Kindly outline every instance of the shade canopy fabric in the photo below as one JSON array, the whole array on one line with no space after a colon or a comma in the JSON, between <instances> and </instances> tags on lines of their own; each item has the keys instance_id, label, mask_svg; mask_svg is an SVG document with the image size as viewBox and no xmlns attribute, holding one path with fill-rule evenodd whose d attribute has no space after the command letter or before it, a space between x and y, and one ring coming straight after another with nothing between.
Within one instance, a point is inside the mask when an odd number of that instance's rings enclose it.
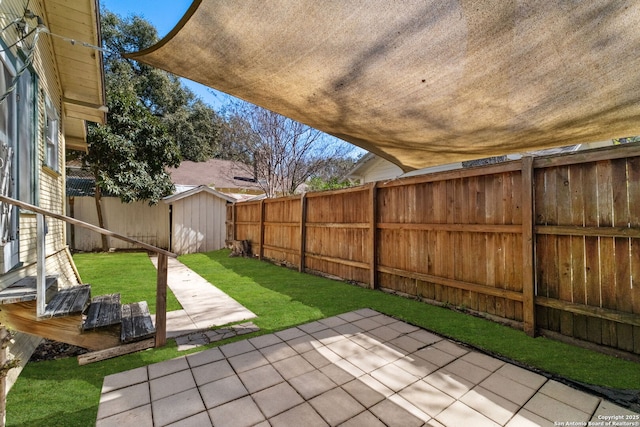
<instances>
[{"instance_id":1,"label":"shade canopy fabric","mask_svg":"<svg viewBox=\"0 0 640 427\"><path fill-rule=\"evenodd\" d=\"M128 57L187 78L271 110L321 130L384 157L407 171L432 165L640 134L640 1L593 0L589 1L485 0L196 0L176 27L156 45Z\"/></svg>"}]
</instances>

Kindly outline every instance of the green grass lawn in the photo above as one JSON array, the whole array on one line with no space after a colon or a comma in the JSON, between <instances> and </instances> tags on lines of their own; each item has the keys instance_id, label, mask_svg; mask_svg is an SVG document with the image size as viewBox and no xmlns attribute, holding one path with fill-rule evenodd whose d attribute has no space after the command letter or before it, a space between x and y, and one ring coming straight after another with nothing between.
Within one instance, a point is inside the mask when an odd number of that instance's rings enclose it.
<instances>
[{"instance_id":1,"label":"green grass lawn","mask_svg":"<svg viewBox=\"0 0 640 427\"><path fill-rule=\"evenodd\" d=\"M631 389L638 388L640 365L544 338L531 338L522 332L482 319L400 297L294 271L252 259L228 258L228 250L182 256L180 260L256 314L258 318L253 320L262 330L254 334L237 337L233 340L244 339L361 308L371 308L441 334L517 361L535 368L586 383L616 388ZM89 426L95 423L103 376L187 354L176 350L174 341L170 341L169 345L161 349L153 349L85 366L78 366L75 358L44 362L29 363L8 396L7 409L7 426ZM91 282L90 271L101 269L102 263L112 259L102 254L87 254L77 263L84 281ZM112 266L116 271L131 270L126 260L125 267ZM143 299L152 299L155 292L155 270L146 273L153 275L154 286L152 296ZM108 277L115 273L106 269L101 274ZM138 254L120 254L126 259ZM113 285L106 282L105 292ZM190 351L202 351L204 347Z\"/></svg>"},{"instance_id":2,"label":"green grass lawn","mask_svg":"<svg viewBox=\"0 0 640 427\"><path fill-rule=\"evenodd\" d=\"M88 253L76 254L73 258L80 273L83 283L91 283L91 295L95 296L119 292L121 295L122 304L147 301L150 312L155 314L156 301L157 271L146 253L138 252L116 252L114 253ZM182 308L170 289L167 289L167 311L178 310Z\"/></svg>"}]
</instances>

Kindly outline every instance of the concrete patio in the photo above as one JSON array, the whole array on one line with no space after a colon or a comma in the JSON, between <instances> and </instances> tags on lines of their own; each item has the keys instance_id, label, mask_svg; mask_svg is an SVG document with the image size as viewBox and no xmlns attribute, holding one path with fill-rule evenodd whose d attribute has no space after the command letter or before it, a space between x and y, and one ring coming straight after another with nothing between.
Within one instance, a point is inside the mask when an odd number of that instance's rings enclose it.
<instances>
[{"instance_id":1,"label":"concrete patio","mask_svg":"<svg viewBox=\"0 0 640 427\"><path fill-rule=\"evenodd\" d=\"M637 414L592 395L576 390L558 382L442 338L427 331L369 309L364 309L324 319L272 334L256 337L110 376L104 379L97 420L97 426L306 426L463 426L526 426L603 425L612 420L625 421L640 425Z\"/></svg>"}]
</instances>

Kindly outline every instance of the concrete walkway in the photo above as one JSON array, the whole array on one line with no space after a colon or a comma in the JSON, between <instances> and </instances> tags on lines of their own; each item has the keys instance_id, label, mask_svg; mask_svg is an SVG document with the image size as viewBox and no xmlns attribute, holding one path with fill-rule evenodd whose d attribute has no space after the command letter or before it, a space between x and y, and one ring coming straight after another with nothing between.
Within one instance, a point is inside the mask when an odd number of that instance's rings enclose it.
<instances>
[{"instance_id":1,"label":"concrete walkway","mask_svg":"<svg viewBox=\"0 0 640 427\"><path fill-rule=\"evenodd\" d=\"M620 425L640 426L638 415L592 395L571 388L556 381L457 344L419 328L369 309L364 309L328 318L278 332L236 342L163 362L105 377L97 419L97 426L199 426L346 426L402 426L532 426L605 425L609 422L628 422Z\"/></svg>"},{"instance_id":2,"label":"concrete walkway","mask_svg":"<svg viewBox=\"0 0 640 427\"><path fill-rule=\"evenodd\" d=\"M226 338L232 335L249 333L257 330L256 326L248 322L220 330L209 330L213 327L255 318L256 315L174 258L168 258L168 286L179 301L183 309L167 313L167 338L175 338L180 351ZM151 256L151 261L157 269L157 257Z\"/></svg>"}]
</instances>

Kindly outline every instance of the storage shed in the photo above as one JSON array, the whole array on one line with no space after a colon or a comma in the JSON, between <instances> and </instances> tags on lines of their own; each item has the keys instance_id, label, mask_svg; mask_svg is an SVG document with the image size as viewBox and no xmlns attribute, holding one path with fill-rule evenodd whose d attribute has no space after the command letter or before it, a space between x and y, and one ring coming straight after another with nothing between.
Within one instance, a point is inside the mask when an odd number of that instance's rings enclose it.
<instances>
[{"instance_id":1,"label":"storage shed","mask_svg":"<svg viewBox=\"0 0 640 427\"><path fill-rule=\"evenodd\" d=\"M217 250L225 247L225 233L226 205L235 201L233 197L215 190L207 186L202 185L186 191L175 194L164 199L165 203L169 204L169 213L170 235L169 249L173 252L179 254L185 254Z\"/></svg>"}]
</instances>

